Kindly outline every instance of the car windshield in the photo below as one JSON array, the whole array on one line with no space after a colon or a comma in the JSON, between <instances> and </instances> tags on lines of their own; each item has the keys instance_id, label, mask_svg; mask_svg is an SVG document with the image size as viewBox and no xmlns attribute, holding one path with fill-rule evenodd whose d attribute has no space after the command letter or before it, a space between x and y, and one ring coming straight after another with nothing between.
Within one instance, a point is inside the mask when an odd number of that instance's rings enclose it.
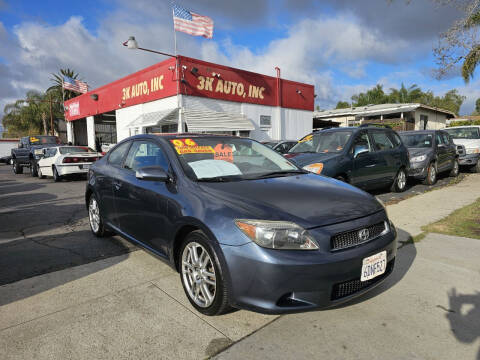
<instances>
[{"instance_id":1,"label":"car windshield","mask_svg":"<svg viewBox=\"0 0 480 360\"><path fill-rule=\"evenodd\" d=\"M479 128L473 127L469 127L465 128L455 128L445 129L445 130L452 138L459 139L480 139L480 133Z\"/></svg>"},{"instance_id":2,"label":"car windshield","mask_svg":"<svg viewBox=\"0 0 480 360\"><path fill-rule=\"evenodd\" d=\"M348 141L352 134L352 131L329 131L327 132L322 132L308 135L299 141L297 145L296 145L290 149L289 153L306 153L310 152L319 153L338 153L342 151L345 147Z\"/></svg>"},{"instance_id":3,"label":"car windshield","mask_svg":"<svg viewBox=\"0 0 480 360\"><path fill-rule=\"evenodd\" d=\"M67 147L61 147L59 148L60 152L60 154L64 154L83 153L91 153L95 152L94 150L84 146L69 146Z\"/></svg>"},{"instance_id":4,"label":"car windshield","mask_svg":"<svg viewBox=\"0 0 480 360\"><path fill-rule=\"evenodd\" d=\"M251 139L211 136L203 137L170 139L170 144L174 149L186 174L194 180L203 181L229 181L248 180L272 177L286 176L305 172L273 150Z\"/></svg>"},{"instance_id":5,"label":"car windshield","mask_svg":"<svg viewBox=\"0 0 480 360\"><path fill-rule=\"evenodd\" d=\"M433 141L433 135L431 134L402 134L400 135L404 144L409 148L428 148L432 147Z\"/></svg>"},{"instance_id":6,"label":"car windshield","mask_svg":"<svg viewBox=\"0 0 480 360\"><path fill-rule=\"evenodd\" d=\"M30 136L29 139L29 141L31 145L50 144L59 144L60 142L59 138L55 136Z\"/></svg>"}]
</instances>

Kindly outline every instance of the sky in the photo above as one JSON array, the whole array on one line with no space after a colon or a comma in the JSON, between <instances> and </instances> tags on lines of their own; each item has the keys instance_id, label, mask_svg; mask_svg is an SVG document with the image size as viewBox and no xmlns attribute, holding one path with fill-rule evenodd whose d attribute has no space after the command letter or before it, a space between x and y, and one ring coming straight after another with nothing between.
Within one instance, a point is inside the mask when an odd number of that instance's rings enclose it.
<instances>
[{"instance_id":1,"label":"sky","mask_svg":"<svg viewBox=\"0 0 480 360\"><path fill-rule=\"evenodd\" d=\"M467 86L458 74L452 74L448 79L438 80L431 75L436 63L431 51L438 42L438 35L460 16L456 9L430 0L281 0L274 1L247 0L178 0L178 5L200 14L210 16L214 22L214 35L212 40L177 32L178 53L184 55L274 76L276 65L281 68L282 78L315 84L316 104L323 109L334 108L338 100L349 101L351 96L379 84L386 89L415 84L438 95L454 88L467 97L459 113L468 115L473 111L475 99L480 98L480 70ZM85 0L81 1L33 0L0 0L0 117L5 104L23 98L28 90L45 91L51 84L51 74L62 68L74 69L93 89L165 59L159 55L128 49L121 45L130 36L135 36L140 46L169 53L174 53L174 34L170 0Z\"/></svg>"}]
</instances>

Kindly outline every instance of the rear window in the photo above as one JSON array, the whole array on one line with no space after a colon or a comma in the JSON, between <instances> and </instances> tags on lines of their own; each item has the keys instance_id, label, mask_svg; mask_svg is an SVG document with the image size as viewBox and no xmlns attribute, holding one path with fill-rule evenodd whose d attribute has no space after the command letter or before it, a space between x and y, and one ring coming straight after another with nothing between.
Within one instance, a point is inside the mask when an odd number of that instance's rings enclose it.
<instances>
[{"instance_id":1,"label":"rear window","mask_svg":"<svg viewBox=\"0 0 480 360\"><path fill-rule=\"evenodd\" d=\"M71 146L67 147L61 147L59 148L60 152L61 155L65 154L84 153L88 153L95 152L94 150L87 147L79 146Z\"/></svg>"}]
</instances>

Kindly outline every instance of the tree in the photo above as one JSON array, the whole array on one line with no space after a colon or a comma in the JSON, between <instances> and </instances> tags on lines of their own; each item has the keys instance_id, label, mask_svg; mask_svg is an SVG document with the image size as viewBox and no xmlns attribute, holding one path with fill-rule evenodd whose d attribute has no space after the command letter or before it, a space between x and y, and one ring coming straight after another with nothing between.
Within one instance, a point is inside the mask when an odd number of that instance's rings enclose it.
<instances>
[{"instance_id":1,"label":"tree","mask_svg":"<svg viewBox=\"0 0 480 360\"><path fill-rule=\"evenodd\" d=\"M411 85L407 89L402 82L400 89L391 88L390 90L389 99L391 103L409 103L420 102L423 94L421 89L415 84Z\"/></svg>"},{"instance_id":2,"label":"tree","mask_svg":"<svg viewBox=\"0 0 480 360\"><path fill-rule=\"evenodd\" d=\"M476 115L480 115L480 98L478 98L475 103L475 111Z\"/></svg>"},{"instance_id":3,"label":"tree","mask_svg":"<svg viewBox=\"0 0 480 360\"><path fill-rule=\"evenodd\" d=\"M349 108L351 107L350 103L349 103L345 101L338 101L337 106L336 104L336 109L340 109Z\"/></svg>"},{"instance_id":4,"label":"tree","mask_svg":"<svg viewBox=\"0 0 480 360\"><path fill-rule=\"evenodd\" d=\"M438 78L442 78L457 70L460 65L462 78L467 83L473 78L475 70L480 63L480 0L434 0L443 5L453 5L459 9L462 13L462 17L458 20L445 32L441 34L439 44L434 50L434 54L436 58L438 67L436 74Z\"/></svg>"},{"instance_id":5,"label":"tree","mask_svg":"<svg viewBox=\"0 0 480 360\"><path fill-rule=\"evenodd\" d=\"M65 76L69 77L73 79L78 79L80 75L73 70L68 68L66 69L60 69L57 74L50 74L53 76L50 80L55 84L50 87L45 91L50 92L54 91L57 96L60 95L60 100L68 100L79 95L79 94L71 90L62 89L63 81L63 77ZM63 90L63 94L62 91Z\"/></svg>"},{"instance_id":6,"label":"tree","mask_svg":"<svg viewBox=\"0 0 480 360\"><path fill-rule=\"evenodd\" d=\"M389 102L389 98L385 93L382 85L378 84L373 88L369 90L364 93L360 93L351 97L352 102L352 106L364 106L372 104L381 104Z\"/></svg>"}]
</instances>

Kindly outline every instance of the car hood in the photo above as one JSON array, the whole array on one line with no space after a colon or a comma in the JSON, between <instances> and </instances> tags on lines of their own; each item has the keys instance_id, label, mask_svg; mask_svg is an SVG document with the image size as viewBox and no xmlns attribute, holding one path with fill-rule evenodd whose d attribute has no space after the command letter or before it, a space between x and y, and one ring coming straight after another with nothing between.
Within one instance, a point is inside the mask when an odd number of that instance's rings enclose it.
<instances>
[{"instance_id":1,"label":"car hood","mask_svg":"<svg viewBox=\"0 0 480 360\"><path fill-rule=\"evenodd\" d=\"M237 218L292 221L307 229L322 226L329 225L370 215L383 209L382 205L372 196L348 184L329 178L313 174L299 175L257 180L248 180L235 182L213 183L199 183L201 189L212 196L215 202L220 201L235 211Z\"/></svg>"},{"instance_id":2,"label":"car hood","mask_svg":"<svg viewBox=\"0 0 480 360\"><path fill-rule=\"evenodd\" d=\"M453 140L456 145L461 145L465 146L466 149L475 148L480 148L480 139L459 139L461 138L456 139L454 138Z\"/></svg>"},{"instance_id":3,"label":"car hood","mask_svg":"<svg viewBox=\"0 0 480 360\"><path fill-rule=\"evenodd\" d=\"M410 154L410 159L414 157L415 157L423 155L428 155L432 153L434 149L430 148L408 148L409 156Z\"/></svg>"},{"instance_id":4,"label":"car hood","mask_svg":"<svg viewBox=\"0 0 480 360\"><path fill-rule=\"evenodd\" d=\"M287 153L285 157L293 162L298 166L301 167L315 163L325 162L338 157L342 154L334 153L336 154L322 153Z\"/></svg>"}]
</instances>

